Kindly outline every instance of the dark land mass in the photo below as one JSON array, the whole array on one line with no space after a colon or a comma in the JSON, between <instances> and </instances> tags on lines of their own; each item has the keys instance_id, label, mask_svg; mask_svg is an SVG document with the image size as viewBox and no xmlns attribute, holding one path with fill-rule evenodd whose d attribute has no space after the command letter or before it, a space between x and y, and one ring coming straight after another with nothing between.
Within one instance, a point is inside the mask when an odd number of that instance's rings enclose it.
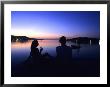
<instances>
[{"instance_id":1,"label":"dark land mass","mask_svg":"<svg viewBox=\"0 0 110 87\"><path fill-rule=\"evenodd\" d=\"M44 58L42 59L41 59L39 63L31 63L30 61L26 61L22 63L17 66L13 66L12 64L12 69L11 69L12 71L11 76L14 77L99 77L100 75L100 59L98 58L88 59L90 58L80 58L69 60L72 61L65 64L61 63L57 63L55 59L54 58L48 59L50 58Z\"/></svg>"},{"instance_id":2,"label":"dark land mass","mask_svg":"<svg viewBox=\"0 0 110 87\"><path fill-rule=\"evenodd\" d=\"M95 38L83 37L76 37L78 38L67 39L67 41L71 41L76 43L79 44L89 44L87 43L95 44L99 44L99 40L101 40L99 38Z\"/></svg>"},{"instance_id":3,"label":"dark land mass","mask_svg":"<svg viewBox=\"0 0 110 87\"><path fill-rule=\"evenodd\" d=\"M99 40L101 39L96 38L82 37L76 37L78 38L67 39L67 41L70 41L74 43L81 44L90 44L88 43L95 44L99 44ZM21 42L25 42L29 40L59 40L57 39L44 39L32 38L25 36L17 36L11 35L11 42L17 42L15 41ZM73 45L72 47L74 48Z\"/></svg>"},{"instance_id":4,"label":"dark land mass","mask_svg":"<svg viewBox=\"0 0 110 87\"><path fill-rule=\"evenodd\" d=\"M29 40L43 40L43 39L31 38L30 38L26 36L17 36L11 35L11 41L13 42L20 41L18 42L23 42L24 41L25 42Z\"/></svg>"}]
</instances>

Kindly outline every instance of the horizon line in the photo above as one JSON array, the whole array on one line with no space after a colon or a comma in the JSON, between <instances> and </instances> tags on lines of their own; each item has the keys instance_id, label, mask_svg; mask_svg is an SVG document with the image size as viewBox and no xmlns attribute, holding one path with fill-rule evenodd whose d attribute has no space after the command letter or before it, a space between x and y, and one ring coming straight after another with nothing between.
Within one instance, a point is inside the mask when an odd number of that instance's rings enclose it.
<instances>
[{"instance_id":1,"label":"horizon line","mask_svg":"<svg viewBox=\"0 0 110 87\"><path fill-rule=\"evenodd\" d=\"M31 37L23 35L21 35L29 38L40 39L49 39L47 40L59 39L61 36L58 38L59 37L53 38L45 38L35 37ZM68 37L64 36L68 39L69 39L81 37L85 37L85 36L79 36ZM86 37L91 38L99 38L100 40L100 37L93 37L87 36ZM20 35L11 35L14 36L22 36ZM62 34L62 36L63 36L63 35Z\"/></svg>"}]
</instances>

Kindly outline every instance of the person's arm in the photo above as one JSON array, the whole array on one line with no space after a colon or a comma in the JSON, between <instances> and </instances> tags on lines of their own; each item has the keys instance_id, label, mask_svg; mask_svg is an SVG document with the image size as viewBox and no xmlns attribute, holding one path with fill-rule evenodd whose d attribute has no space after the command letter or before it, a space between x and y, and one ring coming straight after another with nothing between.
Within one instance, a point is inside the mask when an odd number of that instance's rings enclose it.
<instances>
[{"instance_id":1,"label":"person's arm","mask_svg":"<svg viewBox=\"0 0 110 87\"><path fill-rule=\"evenodd\" d=\"M58 48L56 46L56 55L58 58Z\"/></svg>"},{"instance_id":2,"label":"person's arm","mask_svg":"<svg viewBox=\"0 0 110 87\"><path fill-rule=\"evenodd\" d=\"M43 50L42 46L41 48L40 46L40 55Z\"/></svg>"},{"instance_id":3,"label":"person's arm","mask_svg":"<svg viewBox=\"0 0 110 87\"><path fill-rule=\"evenodd\" d=\"M70 46L70 58L72 58L72 48Z\"/></svg>"},{"instance_id":4,"label":"person's arm","mask_svg":"<svg viewBox=\"0 0 110 87\"><path fill-rule=\"evenodd\" d=\"M60 54L59 49L59 47L56 47L57 58L59 58Z\"/></svg>"}]
</instances>

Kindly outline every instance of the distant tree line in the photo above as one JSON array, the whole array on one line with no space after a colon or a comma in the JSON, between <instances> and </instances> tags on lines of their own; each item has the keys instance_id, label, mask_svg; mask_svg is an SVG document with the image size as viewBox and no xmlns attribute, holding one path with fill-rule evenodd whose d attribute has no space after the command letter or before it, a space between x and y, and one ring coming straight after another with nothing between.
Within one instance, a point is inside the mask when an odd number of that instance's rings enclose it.
<instances>
[{"instance_id":1,"label":"distant tree line","mask_svg":"<svg viewBox=\"0 0 110 87\"><path fill-rule=\"evenodd\" d=\"M14 42L19 41L24 42L30 40L34 40L37 38L30 38L26 36L17 36L11 35L11 41ZM36 39L38 40L42 40L44 39Z\"/></svg>"},{"instance_id":2,"label":"distant tree line","mask_svg":"<svg viewBox=\"0 0 110 87\"><path fill-rule=\"evenodd\" d=\"M90 43L93 44L98 44L100 39L96 38L83 37L76 37L78 38L67 39L67 41L71 41L79 44L83 43L86 44Z\"/></svg>"}]
</instances>

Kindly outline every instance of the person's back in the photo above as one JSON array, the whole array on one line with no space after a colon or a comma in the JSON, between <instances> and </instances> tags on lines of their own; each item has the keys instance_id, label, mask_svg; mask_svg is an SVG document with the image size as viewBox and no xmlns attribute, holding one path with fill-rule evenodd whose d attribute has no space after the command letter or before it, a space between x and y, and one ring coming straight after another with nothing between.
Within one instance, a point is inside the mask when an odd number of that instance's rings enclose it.
<instances>
[{"instance_id":1,"label":"person's back","mask_svg":"<svg viewBox=\"0 0 110 87\"><path fill-rule=\"evenodd\" d=\"M66 45L66 39L63 35L63 37L61 37L59 41L61 44L61 46L56 47L57 59L58 62L63 63L69 63L70 60L71 62L72 56L72 51L71 47L67 46Z\"/></svg>"},{"instance_id":2,"label":"person's back","mask_svg":"<svg viewBox=\"0 0 110 87\"><path fill-rule=\"evenodd\" d=\"M40 57L40 53L38 49L38 48L31 47L31 56L33 59L33 61L37 61Z\"/></svg>"},{"instance_id":3,"label":"person's back","mask_svg":"<svg viewBox=\"0 0 110 87\"><path fill-rule=\"evenodd\" d=\"M68 46L59 46L56 48L57 56L57 57L61 59L63 62L63 60L66 61L71 59L72 57L72 49Z\"/></svg>"}]
</instances>

